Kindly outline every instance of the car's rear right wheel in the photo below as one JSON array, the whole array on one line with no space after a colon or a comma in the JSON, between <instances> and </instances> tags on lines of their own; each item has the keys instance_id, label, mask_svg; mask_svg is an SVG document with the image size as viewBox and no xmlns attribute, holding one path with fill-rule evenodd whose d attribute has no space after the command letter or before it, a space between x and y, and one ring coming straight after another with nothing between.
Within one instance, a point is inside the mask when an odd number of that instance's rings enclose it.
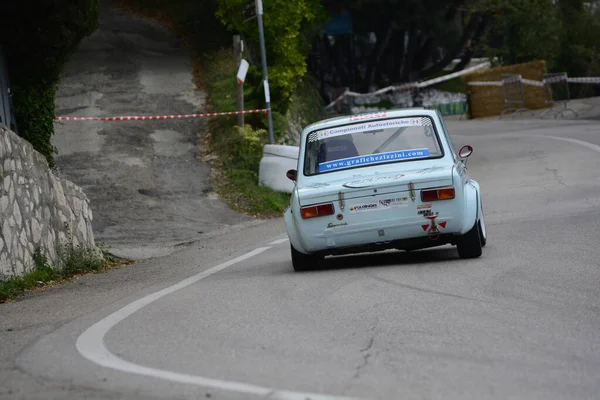
<instances>
[{"instance_id":1,"label":"car's rear right wheel","mask_svg":"<svg viewBox=\"0 0 600 400\"><path fill-rule=\"evenodd\" d=\"M468 259L469 258L476 258L482 256L482 247L479 221L476 221L472 229L465 234L460 239L457 244L457 249L459 257Z\"/></svg>"},{"instance_id":2,"label":"car's rear right wheel","mask_svg":"<svg viewBox=\"0 0 600 400\"><path fill-rule=\"evenodd\" d=\"M306 271L315 269L318 265L319 261L322 257L312 255L308 255L300 252L293 247L293 245L290 245L291 251L292 264L295 271L299 272L300 271Z\"/></svg>"}]
</instances>

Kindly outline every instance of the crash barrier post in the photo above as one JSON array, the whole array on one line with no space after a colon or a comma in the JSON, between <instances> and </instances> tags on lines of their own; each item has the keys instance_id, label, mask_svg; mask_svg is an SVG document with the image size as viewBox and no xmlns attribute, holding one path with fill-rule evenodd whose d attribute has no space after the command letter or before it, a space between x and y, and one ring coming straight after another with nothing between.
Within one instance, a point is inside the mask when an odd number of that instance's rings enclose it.
<instances>
[{"instance_id":1,"label":"crash barrier post","mask_svg":"<svg viewBox=\"0 0 600 400\"><path fill-rule=\"evenodd\" d=\"M504 102L509 106L501 112L500 119L508 112L513 111L513 116L518 112L522 113L524 111L529 111L533 114L528 108L524 107L525 99L521 74L503 74L501 79L504 93Z\"/></svg>"},{"instance_id":2,"label":"crash barrier post","mask_svg":"<svg viewBox=\"0 0 600 400\"><path fill-rule=\"evenodd\" d=\"M552 73L544 74L543 81L544 94L546 103L550 107L541 114L542 119L545 115L551 113L556 119L559 114L562 117L564 113L571 112L574 116L578 116L578 113L574 110L566 106L570 99L569 85L567 73L563 72L558 73ZM556 109L554 105L562 103L564 107Z\"/></svg>"}]
</instances>

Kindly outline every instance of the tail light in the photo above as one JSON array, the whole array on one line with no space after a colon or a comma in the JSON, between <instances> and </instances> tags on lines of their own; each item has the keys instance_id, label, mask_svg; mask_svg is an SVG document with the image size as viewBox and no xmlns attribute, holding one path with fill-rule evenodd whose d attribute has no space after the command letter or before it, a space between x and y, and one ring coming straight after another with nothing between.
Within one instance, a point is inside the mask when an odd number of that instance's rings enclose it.
<instances>
[{"instance_id":1,"label":"tail light","mask_svg":"<svg viewBox=\"0 0 600 400\"><path fill-rule=\"evenodd\" d=\"M328 204L323 204L304 207L301 208L301 215L304 219L334 214L334 208L333 203L326 203Z\"/></svg>"},{"instance_id":2,"label":"tail light","mask_svg":"<svg viewBox=\"0 0 600 400\"><path fill-rule=\"evenodd\" d=\"M421 193L421 200L424 202L441 200L454 199L455 197L455 190L452 186L447 188L432 189L422 190Z\"/></svg>"}]
</instances>

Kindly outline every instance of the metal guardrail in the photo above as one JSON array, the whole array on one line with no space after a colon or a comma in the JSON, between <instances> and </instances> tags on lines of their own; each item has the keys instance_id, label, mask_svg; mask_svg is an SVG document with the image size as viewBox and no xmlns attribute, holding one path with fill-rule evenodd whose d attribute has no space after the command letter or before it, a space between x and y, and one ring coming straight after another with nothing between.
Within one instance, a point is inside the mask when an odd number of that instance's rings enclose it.
<instances>
[{"instance_id":1,"label":"metal guardrail","mask_svg":"<svg viewBox=\"0 0 600 400\"><path fill-rule=\"evenodd\" d=\"M550 108L546 109L541 115L541 119L548 114L553 115L555 119L559 115L562 117L569 112L578 117L578 113L574 110L568 107L567 104L570 100L569 83L567 73L562 72L560 73L552 73L544 74L543 79L543 86L546 105L547 103ZM562 103L563 107L557 109L554 105Z\"/></svg>"},{"instance_id":2,"label":"metal guardrail","mask_svg":"<svg viewBox=\"0 0 600 400\"><path fill-rule=\"evenodd\" d=\"M504 102L509 106L501 112L500 119L507 113L511 111L513 116L517 113L522 114L523 111L529 111L533 115L532 111L524 106L525 98L522 78L520 74L504 74L501 81L502 83L504 94Z\"/></svg>"}]
</instances>

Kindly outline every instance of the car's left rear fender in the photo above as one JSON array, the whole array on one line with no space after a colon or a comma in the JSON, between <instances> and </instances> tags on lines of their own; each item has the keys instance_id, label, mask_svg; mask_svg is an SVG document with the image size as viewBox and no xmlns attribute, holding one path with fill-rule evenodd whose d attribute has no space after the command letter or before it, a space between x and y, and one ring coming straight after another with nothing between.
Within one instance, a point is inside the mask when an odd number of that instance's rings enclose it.
<instances>
[{"instance_id":1,"label":"car's left rear fender","mask_svg":"<svg viewBox=\"0 0 600 400\"><path fill-rule=\"evenodd\" d=\"M298 213L300 208L297 206L297 202L296 189L294 189L294 193L292 194L290 202L290 206L285 210L284 215L284 223L289 240L291 245L298 251L302 253L306 254L308 253L302 245L299 238L298 229L293 212L295 208Z\"/></svg>"}]
</instances>

